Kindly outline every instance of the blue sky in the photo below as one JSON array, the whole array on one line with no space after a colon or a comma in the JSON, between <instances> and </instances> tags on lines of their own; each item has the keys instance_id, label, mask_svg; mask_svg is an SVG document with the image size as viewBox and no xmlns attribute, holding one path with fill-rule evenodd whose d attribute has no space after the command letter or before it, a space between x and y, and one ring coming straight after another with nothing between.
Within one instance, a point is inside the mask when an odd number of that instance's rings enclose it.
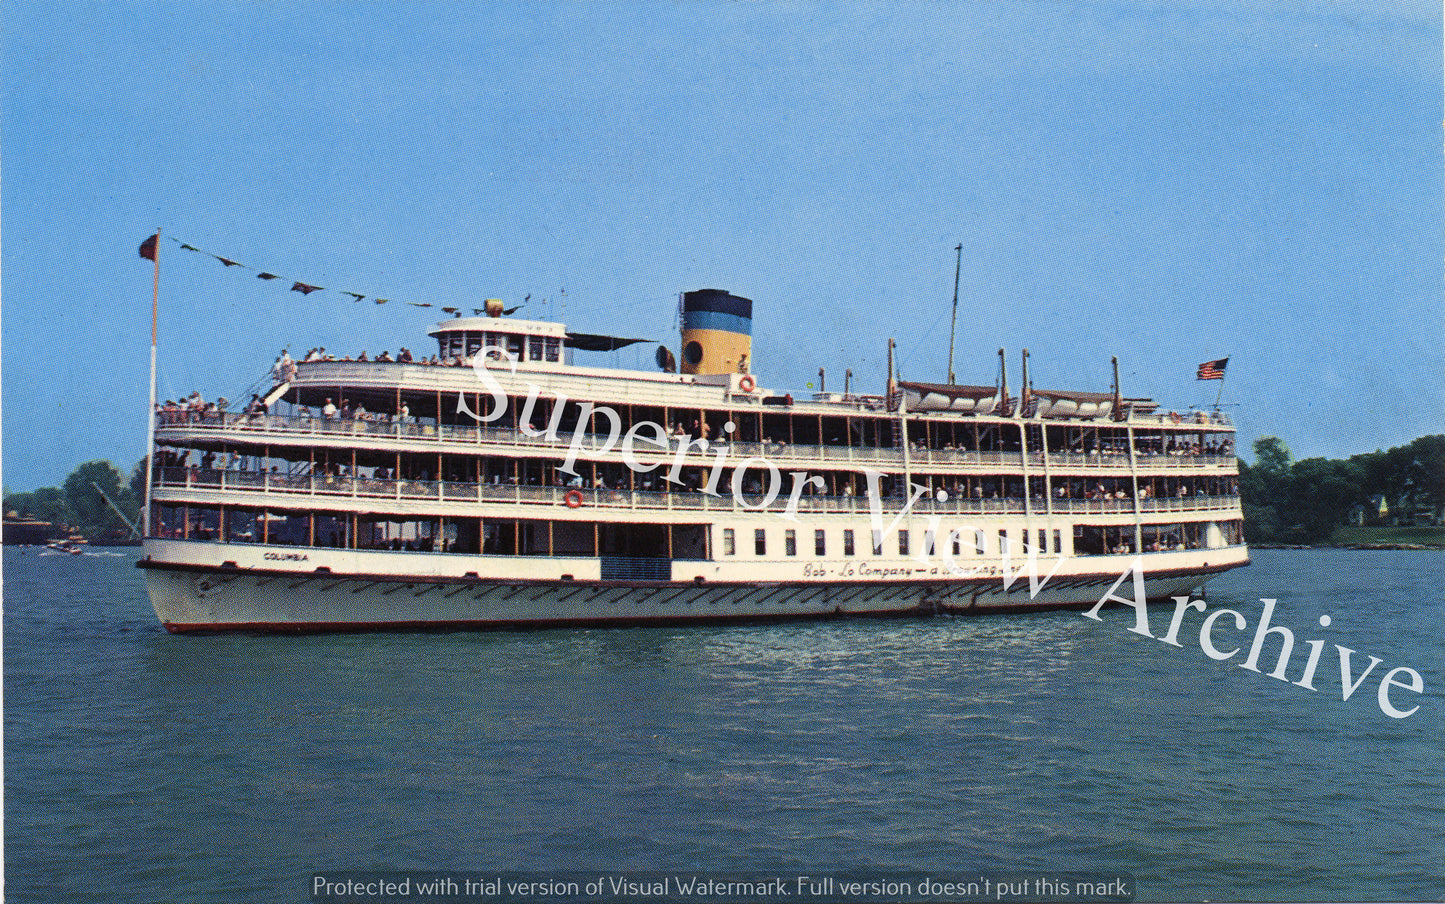
<instances>
[{"instance_id":1,"label":"blue sky","mask_svg":"<svg viewBox=\"0 0 1445 904\"><path fill-rule=\"evenodd\" d=\"M144 454L151 270L135 249L153 229L250 266L332 289L307 296L162 243L161 395L237 396L264 373L279 349L421 350L436 314L403 301L470 307L494 296L583 330L675 340L676 292L713 286L754 299L754 364L764 386L800 391L826 366L832 387L850 366L860 390L881 390L887 337L897 337L905 378L945 378L955 245L963 243L957 364L960 382L992 383L1001 346L1016 388L1020 348L1026 346L1036 387L1108 390L1110 355L1119 355L1126 396L1152 396L1172 408L1211 404L1220 385L1193 380L1198 362L1231 356L1224 395L1246 444L1259 435L1281 435L1298 456L1347 456L1445 430L1441 6L1385 2L961 2L941 3L548 2L48 3L6 0L4 19L3 199L3 480L9 490L58 484L79 461L107 457L126 470ZM598 363L649 366L647 348L599 357ZM335 289L392 299L358 304Z\"/></svg>"}]
</instances>

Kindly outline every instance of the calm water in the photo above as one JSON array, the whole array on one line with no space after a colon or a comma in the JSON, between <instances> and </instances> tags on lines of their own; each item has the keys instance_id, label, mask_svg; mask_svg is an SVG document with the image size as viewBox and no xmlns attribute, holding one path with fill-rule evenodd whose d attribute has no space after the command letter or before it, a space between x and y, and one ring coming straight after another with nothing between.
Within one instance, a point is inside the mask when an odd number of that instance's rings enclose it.
<instances>
[{"instance_id":1,"label":"calm water","mask_svg":"<svg viewBox=\"0 0 1445 904\"><path fill-rule=\"evenodd\" d=\"M1102 624L1071 613L1010 617L704 628L286 638L167 636L155 622L132 559L48 556L4 550L5 872L6 901L306 901L311 872L330 869L556 870L560 869L815 870L1123 870L1137 875L1141 899L1352 900L1445 899L1445 636L1439 592L1445 555L1424 552L1256 551L1254 564L1212 584L1208 603L1242 610L1253 632L1262 595L1280 599L1274 621L1296 631L1290 677L1303 670L1306 637L1336 642L1384 661L1348 702L1341 702L1338 656L1329 645L1312 692L1204 656L1193 613L1176 648L1130 633L1132 609L1107 610ZM1420 710L1402 721L1382 715L1375 693L1385 669L1405 664L1424 674L1425 694L1393 697ZM1150 610L1159 636L1173 608ZM1233 633L1227 620L1215 631L1225 649Z\"/></svg>"}]
</instances>

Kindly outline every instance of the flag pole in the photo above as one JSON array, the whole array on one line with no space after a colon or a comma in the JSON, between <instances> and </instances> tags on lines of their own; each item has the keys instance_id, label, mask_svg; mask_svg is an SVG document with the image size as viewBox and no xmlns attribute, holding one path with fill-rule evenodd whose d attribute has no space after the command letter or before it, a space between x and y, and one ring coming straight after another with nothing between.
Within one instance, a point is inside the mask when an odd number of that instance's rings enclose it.
<instances>
[{"instance_id":1,"label":"flag pole","mask_svg":"<svg viewBox=\"0 0 1445 904\"><path fill-rule=\"evenodd\" d=\"M1220 385L1216 400L1214 407L1215 412L1219 410L1224 382L1227 376L1227 367L1226 367L1220 378Z\"/></svg>"},{"instance_id":2,"label":"flag pole","mask_svg":"<svg viewBox=\"0 0 1445 904\"><path fill-rule=\"evenodd\" d=\"M146 465L146 477L144 491L143 525L142 534L143 539L151 535L151 503L154 463L157 392L157 347L158 301L160 241L161 230L158 226L155 236L155 245L153 249L154 272L153 289L152 324L150 351L150 373Z\"/></svg>"}]
</instances>

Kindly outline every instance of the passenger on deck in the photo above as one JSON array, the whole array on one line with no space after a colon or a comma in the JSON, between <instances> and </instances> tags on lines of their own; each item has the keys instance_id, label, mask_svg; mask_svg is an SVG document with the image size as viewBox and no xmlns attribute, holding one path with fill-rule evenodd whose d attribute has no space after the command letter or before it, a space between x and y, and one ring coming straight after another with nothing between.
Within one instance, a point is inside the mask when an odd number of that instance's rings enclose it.
<instances>
[{"instance_id":1,"label":"passenger on deck","mask_svg":"<svg viewBox=\"0 0 1445 904\"><path fill-rule=\"evenodd\" d=\"M338 410L330 397L327 397L324 404L321 409L322 418L327 420L337 417Z\"/></svg>"}]
</instances>

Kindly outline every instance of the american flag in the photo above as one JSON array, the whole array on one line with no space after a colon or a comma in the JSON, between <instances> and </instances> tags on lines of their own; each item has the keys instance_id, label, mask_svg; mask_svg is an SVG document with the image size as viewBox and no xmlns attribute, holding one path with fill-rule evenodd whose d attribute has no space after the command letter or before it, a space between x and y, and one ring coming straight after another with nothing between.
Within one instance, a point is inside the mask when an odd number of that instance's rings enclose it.
<instances>
[{"instance_id":1,"label":"american flag","mask_svg":"<svg viewBox=\"0 0 1445 904\"><path fill-rule=\"evenodd\" d=\"M1225 370L1228 364L1229 358L1225 358L1203 363L1198 367L1197 380L1223 380L1225 376Z\"/></svg>"}]
</instances>

